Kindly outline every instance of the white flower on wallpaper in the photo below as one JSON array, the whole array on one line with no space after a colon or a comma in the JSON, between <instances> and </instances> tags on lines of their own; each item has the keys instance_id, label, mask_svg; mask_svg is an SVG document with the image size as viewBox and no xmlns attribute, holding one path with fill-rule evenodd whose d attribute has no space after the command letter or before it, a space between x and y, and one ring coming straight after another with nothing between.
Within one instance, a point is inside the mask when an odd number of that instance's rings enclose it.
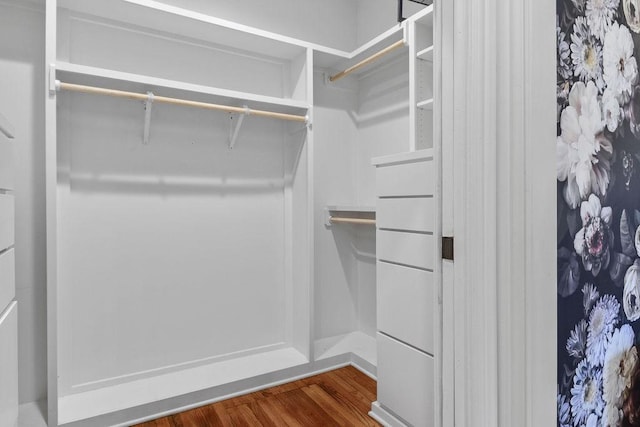
<instances>
[{"instance_id":1,"label":"white flower on wallpaper","mask_svg":"<svg viewBox=\"0 0 640 427\"><path fill-rule=\"evenodd\" d=\"M574 247L577 254L581 256L582 262L586 271L592 272L593 276L597 276L601 270L608 267L610 260L610 246L613 241L613 233L611 229L612 213L611 207L602 207L599 198L593 194L590 194L588 201L582 202L580 212L583 227L577 232L574 241Z\"/></svg>"},{"instance_id":2,"label":"white flower on wallpaper","mask_svg":"<svg viewBox=\"0 0 640 427\"><path fill-rule=\"evenodd\" d=\"M604 38L603 57L604 79L607 86L607 90L610 90L618 101L620 105L624 105L628 103L632 95L634 86L638 81L638 72L636 60L633 55L634 51L634 45L631 34L626 26L615 23L611 27Z\"/></svg>"},{"instance_id":3,"label":"white flower on wallpaper","mask_svg":"<svg viewBox=\"0 0 640 427\"><path fill-rule=\"evenodd\" d=\"M594 305L600 296L600 295L595 286L591 283L586 283L582 289L583 297L583 304L584 312L585 316L588 315L591 309Z\"/></svg>"},{"instance_id":4,"label":"white flower on wallpaper","mask_svg":"<svg viewBox=\"0 0 640 427\"><path fill-rule=\"evenodd\" d=\"M630 325L626 324L615 330L612 336L608 347L606 351L603 372L603 396L606 404L605 413L605 419L608 425L616 426L621 419L621 412L624 402L624 391L631 386L633 375L637 366L638 360L637 348L634 345L635 335Z\"/></svg>"},{"instance_id":5,"label":"white flower on wallpaper","mask_svg":"<svg viewBox=\"0 0 640 427\"><path fill-rule=\"evenodd\" d=\"M627 318L631 323L639 319L640 319L640 259L636 259L634 263L627 271L624 278L623 305L624 311Z\"/></svg>"},{"instance_id":6,"label":"white flower on wallpaper","mask_svg":"<svg viewBox=\"0 0 640 427\"><path fill-rule=\"evenodd\" d=\"M584 82L594 81L599 91L603 91L604 83L602 65L602 48L599 41L595 39L591 33L587 23L586 19L579 17L574 24L570 47L571 51L571 57L574 68L574 75Z\"/></svg>"},{"instance_id":7,"label":"white flower on wallpaper","mask_svg":"<svg viewBox=\"0 0 640 427\"><path fill-rule=\"evenodd\" d=\"M587 0L585 14L589 25L592 29L593 33L598 40L603 40L607 31L611 25L615 16L620 0Z\"/></svg>"},{"instance_id":8,"label":"white flower on wallpaper","mask_svg":"<svg viewBox=\"0 0 640 427\"><path fill-rule=\"evenodd\" d=\"M604 125L597 89L592 81L588 83L577 82L573 86L569 95L569 105L562 111L560 122L561 133L557 140L556 148L557 162L557 179L565 183L563 196L570 208L574 209L579 206L582 200L586 200L590 194L605 195L610 179L609 173L612 148L611 142L603 135Z\"/></svg>"},{"instance_id":9,"label":"white flower on wallpaper","mask_svg":"<svg viewBox=\"0 0 640 427\"><path fill-rule=\"evenodd\" d=\"M602 99L602 104L604 120L607 128L610 132L614 132L617 130L623 119L623 110L620 105L612 90L611 91L608 87L604 92Z\"/></svg>"},{"instance_id":10,"label":"white flower on wallpaper","mask_svg":"<svg viewBox=\"0 0 640 427\"><path fill-rule=\"evenodd\" d=\"M558 65L558 71L563 79L566 80L570 78L573 74L572 64L571 59L571 51L570 46L566 39L566 35L557 24L556 28L556 32L558 47L557 55Z\"/></svg>"},{"instance_id":11,"label":"white flower on wallpaper","mask_svg":"<svg viewBox=\"0 0 640 427\"><path fill-rule=\"evenodd\" d=\"M569 355L579 360L585 356L586 352L587 332L588 324L586 320L582 319L574 328L571 332L566 344L566 348Z\"/></svg>"},{"instance_id":12,"label":"white flower on wallpaper","mask_svg":"<svg viewBox=\"0 0 640 427\"><path fill-rule=\"evenodd\" d=\"M573 385L571 389L571 412L575 426L586 425L589 417L593 415L596 421L602 414L604 410L604 401L602 395L602 374L601 370L591 364L588 359L584 359L578 365L573 380Z\"/></svg>"},{"instance_id":13,"label":"white flower on wallpaper","mask_svg":"<svg viewBox=\"0 0 640 427\"><path fill-rule=\"evenodd\" d=\"M586 355L590 362L594 366L602 366L604 362L606 350L615 327L618 321L618 313L620 309L620 305L614 296L610 295L605 295L600 298L591 312L587 332L587 342Z\"/></svg>"},{"instance_id":14,"label":"white flower on wallpaper","mask_svg":"<svg viewBox=\"0 0 640 427\"><path fill-rule=\"evenodd\" d=\"M557 398L558 414L559 427L571 427L571 413L570 415L571 408L569 402L564 394L558 394Z\"/></svg>"},{"instance_id":15,"label":"white flower on wallpaper","mask_svg":"<svg viewBox=\"0 0 640 427\"><path fill-rule=\"evenodd\" d=\"M638 0L623 0L623 8L625 17L627 24L631 30L636 33L640 33L640 13L639 4Z\"/></svg>"}]
</instances>

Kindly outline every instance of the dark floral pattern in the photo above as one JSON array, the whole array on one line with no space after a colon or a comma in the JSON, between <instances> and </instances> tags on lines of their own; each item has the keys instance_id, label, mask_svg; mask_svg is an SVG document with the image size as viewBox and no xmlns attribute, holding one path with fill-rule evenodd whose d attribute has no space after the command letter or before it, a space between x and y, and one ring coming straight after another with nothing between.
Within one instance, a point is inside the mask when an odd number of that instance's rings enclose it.
<instances>
[{"instance_id":1,"label":"dark floral pattern","mask_svg":"<svg viewBox=\"0 0 640 427\"><path fill-rule=\"evenodd\" d=\"M596 427L621 426L625 417L624 402L631 391L633 374L640 368L638 353L640 325L640 153L640 76L637 59L640 55L640 0L557 0L556 36L557 44L557 101L558 107L556 153L557 173L557 262L558 322L557 425L561 427L591 426Z\"/></svg>"}]
</instances>

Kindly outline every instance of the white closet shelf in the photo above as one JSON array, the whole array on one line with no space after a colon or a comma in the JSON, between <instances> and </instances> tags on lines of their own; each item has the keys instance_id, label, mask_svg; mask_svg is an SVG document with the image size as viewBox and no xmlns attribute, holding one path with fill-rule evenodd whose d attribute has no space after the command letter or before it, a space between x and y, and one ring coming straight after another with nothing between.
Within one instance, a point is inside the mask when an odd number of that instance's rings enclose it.
<instances>
[{"instance_id":1,"label":"white closet shelf","mask_svg":"<svg viewBox=\"0 0 640 427\"><path fill-rule=\"evenodd\" d=\"M434 46L432 45L418 52L416 55L418 59L429 62L433 62L434 48Z\"/></svg>"},{"instance_id":2,"label":"white closet shelf","mask_svg":"<svg viewBox=\"0 0 640 427\"><path fill-rule=\"evenodd\" d=\"M326 207L326 209L333 212L339 212L362 213L376 213L376 208L372 206L359 206L337 205L330 205Z\"/></svg>"},{"instance_id":3,"label":"white closet shelf","mask_svg":"<svg viewBox=\"0 0 640 427\"><path fill-rule=\"evenodd\" d=\"M63 82L94 86L101 86L114 89L145 92L150 91L157 95L173 97L187 97L195 101L210 102L241 107L245 105L253 109L263 109L279 113L305 115L308 110L308 104L297 100L260 95L189 83L106 69L63 62L57 62L56 67L56 78Z\"/></svg>"},{"instance_id":4,"label":"white closet shelf","mask_svg":"<svg viewBox=\"0 0 640 427\"><path fill-rule=\"evenodd\" d=\"M325 225L328 227L334 224L340 223L347 224L370 225L375 225L375 218L376 208L369 206L363 206L329 205L331 206L326 206L324 212Z\"/></svg>"},{"instance_id":5,"label":"white closet shelf","mask_svg":"<svg viewBox=\"0 0 640 427\"><path fill-rule=\"evenodd\" d=\"M398 24L349 53L345 53L336 54L336 52L318 51L314 51L314 66L339 71L346 69L400 40L404 39L404 24ZM397 52L393 54L389 54L386 58L392 58L398 55ZM399 52L405 51L407 49L401 49Z\"/></svg>"},{"instance_id":6,"label":"white closet shelf","mask_svg":"<svg viewBox=\"0 0 640 427\"><path fill-rule=\"evenodd\" d=\"M202 13L170 5L152 0L121 0L99 1L75 0L58 0L59 7L74 12L128 24L152 29L163 32L208 42L219 45L224 44L225 48L233 48L266 56L289 60L295 58L304 53L307 47L314 47L310 43L218 18Z\"/></svg>"},{"instance_id":7,"label":"white closet shelf","mask_svg":"<svg viewBox=\"0 0 640 427\"><path fill-rule=\"evenodd\" d=\"M433 106L434 102L433 98L418 102L416 106L417 106L417 108L424 110L433 110Z\"/></svg>"},{"instance_id":8,"label":"white closet shelf","mask_svg":"<svg viewBox=\"0 0 640 427\"><path fill-rule=\"evenodd\" d=\"M0 112L0 133L4 134L7 138L13 139L15 134L15 131L13 126L9 120L3 115Z\"/></svg>"}]
</instances>

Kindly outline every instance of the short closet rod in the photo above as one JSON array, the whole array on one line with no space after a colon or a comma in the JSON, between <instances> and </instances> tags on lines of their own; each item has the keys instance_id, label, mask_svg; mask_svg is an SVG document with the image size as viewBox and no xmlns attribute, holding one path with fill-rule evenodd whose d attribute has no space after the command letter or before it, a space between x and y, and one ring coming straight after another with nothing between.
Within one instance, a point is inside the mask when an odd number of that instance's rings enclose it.
<instances>
[{"instance_id":1,"label":"short closet rod","mask_svg":"<svg viewBox=\"0 0 640 427\"><path fill-rule=\"evenodd\" d=\"M248 114L257 116L273 118L291 121L306 122L308 117L304 116L260 110L250 109L242 107L238 107L207 103L160 96L155 95L153 99L154 104L160 103L177 105L221 111L232 113ZM64 90L85 93L103 95L115 97L146 101L150 96L146 93L139 93L116 90L90 86L60 82L56 84L60 90Z\"/></svg>"},{"instance_id":2,"label":"short closet rod","mask_svg":"<svg viewBox=\"0 0 640 427\"><path fill-rule=\"evenodd\" d=\"M375 225L377 220L373 219L355 218L337 217L332 216L328 219L332 223L358 224L365 225Z\"/></svg>"},{"instance_id":3,"label":"short closet rod","mask_svg":"<svg viewBox=\"0 0 640 427\"><path fill-rule=\"evenodd\" d=\"M370 56L369 57L350 67L341 72L329 77L329 80L333 82L344 77L365 66L375 61L381 57L387 54L400 47L404 46L404 40L400 40Z\"/></svg>"}]
</instances>

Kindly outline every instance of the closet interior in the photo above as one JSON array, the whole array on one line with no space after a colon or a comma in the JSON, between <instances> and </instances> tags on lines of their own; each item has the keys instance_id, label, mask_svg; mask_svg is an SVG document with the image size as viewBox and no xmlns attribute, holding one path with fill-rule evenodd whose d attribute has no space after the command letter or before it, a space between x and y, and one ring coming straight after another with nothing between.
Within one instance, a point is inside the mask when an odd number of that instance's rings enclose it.
<instances>
[{"instance_id":1,"label":"closet interior","mask_svg":"<svg viewBox=\"0 0 640 427\"><path fill-rule=\"evenodd\" d=\"M114 425L136 422L350 363L374 377L379 369L380 340L393 336L380 328L380 233L407 229L418 237L428 235L430 264L393 261L393 265L433 274L432 292L438 293L438 208L430 204L428 227L416 230L410 225L380 226L380 207L404 195L381 196L378 182L380 163L422 165L427 158L433 165L409 179L430 181L431 192L407 196L408 203L423 197L437 204L439 95L437 5L417 7L408 19L389 28L363 27L351 45L328 46L226 20L189 7L190 1L116 0L105 2L48 0L46 5L48 82L47 117L48 407L50 425ZM416 416L380 402L391 418L415 424L438 416L435 408ZM438 329L439 305L428 294L430 316L420 328ZM438 385L433 367L423 382L433 401ZM437 331L432 344L422 350L438 365ZM406 249L421 258L418 247Z\"/></svg>"}]
</instances>

